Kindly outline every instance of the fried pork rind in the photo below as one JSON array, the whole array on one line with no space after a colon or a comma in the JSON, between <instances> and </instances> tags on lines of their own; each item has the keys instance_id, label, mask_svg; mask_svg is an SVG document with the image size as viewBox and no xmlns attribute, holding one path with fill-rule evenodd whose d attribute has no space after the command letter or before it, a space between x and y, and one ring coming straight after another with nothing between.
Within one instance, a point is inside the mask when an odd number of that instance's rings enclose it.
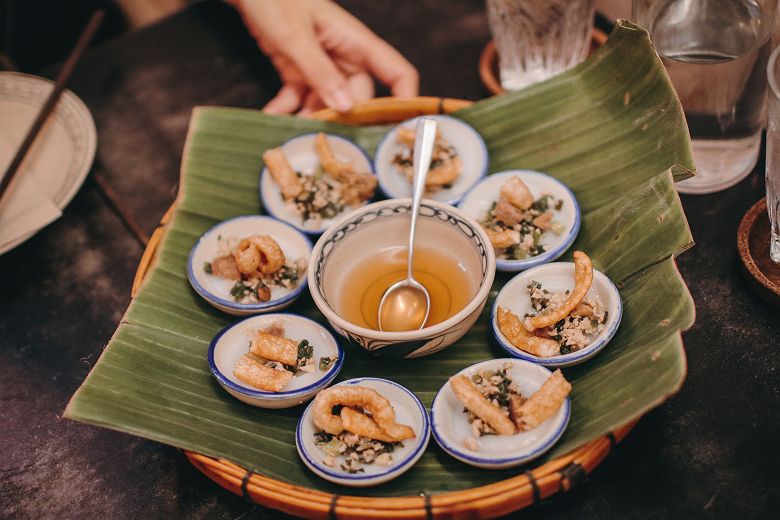
<instances>
[{"instance_id":1,"label":"fried pork rind","mask_svg":"<svg viewBox=\"0 0 780 520\"><path fill-rule=\"evenodd\" d=\"M504 336L516 347L535 356L544 357L557 356L560 352L560 345L554 340L533 335L526 330L521 319L516 315L510 311L499 306L497 310L496 316L499 329Z\"/></svg>"},{"instance_id":2,"label":"fried pork rind","mask_svg":"<svg viewBox=\"0 0 780 520\"><path fill-rule=\"evenodd\" d=\"M279 270L284 264L286 259L284 254L277 242L271 237L267 235L253 235L242 240L236 247L234 251L234 257L238 271L246 275L253 275L258 271L263 274L272 274Z\"/></svg>"},{"instance_id":3,"label":"fried pork rind","mask_svg":"<svg viewBox=\"0 0 780 520\"><path fill-rule=\"evenodd\" d=\"M462 162L459 156L456 156L451 158L444 160L441 165L430 169L425 182L426 187L432 188L436 188L451 184L455 181L462 171Z\"/></svg>"},{"instance_id":4,"label":"fried pork rind","mask_svg":"<svg viewBox=\"0 0 780 520\"><path fill-rule=\"evenodd\" d=\"M250 347L250 352L253 354L268 360L279 362L286 365L293 366L297 365L298 349L298 342L262 331L257 331L254 335Z\"/></svg>"},{"instance_id":5,"label":"fried pork rind","mask_svg":"<svg viewBox=\"0 0 780 520\"><path fill-rule=\"evenodd\" d=\"M370 173L362 172L357 172L351 163L340 161L335 157L324 133L318 133L315 143L315 147L321 166L330 176L342 183L341 196L344 203L348 205L358 205L373 197L377 183L376 177Z\"/></svg>"},{"instance_id":6,"label":"fried pork rind","mask_svg":"<svg viewBox=\"0 0 780 520\"><path fill-rule=\"evenodd\" d=\"M537 427L543 422L554 415L564 402L573 387L564 377L559 368L545 381L538 391L533 394L530 398L519 406L511 408L510 413L519 431L527 431Z\"/></svg>"},{"instance_id":7,"label":"fried pork rind","mask_svg":"<svg viewBox=\"0 0 780 520\"><path fill-rule=\"evenodd\" d=\"M525 183L521 180L519 176L513 176L506 181L500 188L500 197L505 199L516 208L524 210L529 208L534 202L534 198L530 190Z\"/></svg>"},{"instance_id":8,"label":"fried pork rind","mask_svg":"<svg viewBox=\"0 0 780 520\"><path fill-rule=\"evenodd\" d=\"M265 391L274 392L279 392L289 383L293 376L292 372L285 370L279 370L272 368L266 366L249 355L245 354L241 356L234 368L234 375L240 380L248 384Z\"/></svg>"},{"instance_id":9,"label":"fried pork rind","mask_svg":"<svg viewBox=\"0 0 780 520\"><path fill-rule=\"evenodd\" d=\"M575 267L575 284L574 288L563 305L552 310L536 316L526 318L524 323L525 327L528 331L532 331L553 325L570 315L582 302L591 286L593 277L593 269L591 261L586 253L579 251L575 251L573 255Z\"/></svg>"},{"instance_id":10,"label":"fried pork rind","mask_svg":"<svg viewBox=\"0 0 780 520\"><path fill-rule=\"evenodd\" d=\"M441 161L441 164L430 169L425 181L426 188L436 189L451 184L455 181L462 171L462 162L459 156L454 156ZM398 142L407 146L413 147L416 139L416 130L411 128L399 127L396 134ZM442 143L442 136L440 131L437 131L433 155L434 161L446 144ZM412 183L414 172L410 169L407 173L407 180Z\"/></svg>"},{"instance_id":11,"label":"fried pork rind","mask_svg":"<svg viewBox=\"0 0 780 520\"><path fill-rule=\"evenodd\" d=\"M340 406L363 409L371 413L371 419L386 433L394 440L401 440L410 430L413 435L413 430L407 426L396 423L395 418L395 413L389 401L373 389L359 386L335 386L319 392L315 398L312 412L315 425L326 432L335 435L340 433L346 429L342 417L333 413L333 407Z\"/></svg>"},{"instance_id":12,"label":"fried pork rind","mask_svg":"<svg viewBox=\"0 0 780 520\"><path fill-rule=\"evenodd\" d=\"M520 242L520 235L519 231L511 229L506 229L502 231L494 231L490 229L485 229L493 247L500 249L507 248L517 244Z\"/></svg>"},{"instance_id":13,"label":"fried pork rind","mask_svg":"<svg viewBox=\"0 0 780 520\"><path fill-rule=\"evenodd\" d=\"M392 442L396 440L384 431L370 418L364 414L354 409L347 407L341 409L340 415L344 429L350 432L366 438L387 442Z\"/></svg>"},{"instance_id":14,"label":"fried pork rind","mask_svg":"<svg viewBox=\"0 0 780 520\"><path fill-rule=\"evenodd\" d=\"M284 200L291 200L298 196L303 190L303 183L291 166L284 155L282 149L277 147L263 152L263 160L270 173L279 186Z\"/></svg>"},{"instance_id":15,"label":"fried pork rind","mask_svg":"<svg viewBox=\"0 0 780 520\"><path fill-rule=\"evenodd\" d=\"M511 420L498 406L487 400L479 390L469 379L462 375L458 375L450 378L449 382L452 389L459 401L461 401L466 408L493 428L498 434L507 435L511 435L515 433L515 427Z\"/></svg>"},{"instance_id":16,"label":"fried pork rind","mask_svg":"<svg viewBox=\"0 0 780 520\"><path fill-rule=\"evenodd\" d=\"M340 180L344 177L354 173L354 168L351 163L340 161L335 157L324 133L321 132L317 134L315 142L315 149L320 163L323 169L336 180Z\"/></svg>"}]
</instances>

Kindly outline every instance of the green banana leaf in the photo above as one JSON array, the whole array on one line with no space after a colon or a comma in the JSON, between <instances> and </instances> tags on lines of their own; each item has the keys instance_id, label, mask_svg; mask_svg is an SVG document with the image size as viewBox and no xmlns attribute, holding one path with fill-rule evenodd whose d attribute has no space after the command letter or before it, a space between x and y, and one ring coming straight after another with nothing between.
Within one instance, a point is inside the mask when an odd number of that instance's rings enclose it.
<instances>
[{"instance_id":1,"label":"green banana leaf","mask_svg":"<svg viewBox=\"0 0 780 520\"><path fill-rule=\"evenodd\" d=\"M583 209L583 227L574 247L588 251L596 266L618 283L624 303L624 318L616 336L601 354L584 364L564 371L573 384L571 421L563 438L541 461L552 459L639 417L681 387L687 365L679 331L693 325L693 301L674 264L674 256L693 244L692 238L672 181L688 177L693 170L687 129L680 105L645 31L625 21L617 26L606 45L586 62L567 73L528 89L479 102L455 114L478 129L488 143L491 172L514 167L546 171L571 185ZM294 428L303 407L277 411L261 410L241 403L222 390L207 369L206 350L213 335L234 319L213 309L190 289L185 270L188 252L202 232L224 218L261 211L256 189L263 151L299 133L321 130L345 135L372 152L386 127L352 127L236 109L200 108L194 112L183 160L183 179L178 205L154 266L102 356L64 412L68 418L115 429L213 456L223 457L274 479L324 490L346 492L310 473L299 460L294 443ZM430 357L391 364L381 362L358 347L349 347L341 379L362 376L383 376L415 390L427 406L450 375L475 362L504 355L490 337L487 309L474 328L455 346ZM406 475L380 487L348 491L368 495L400 495L463 489L504 479L524 470L489 471L472 468L449 457L432 442L423 458ZM290 311L323 319L307 294ZM487 308L509 276L498 275Z\"/></svg>"}]
</instances>

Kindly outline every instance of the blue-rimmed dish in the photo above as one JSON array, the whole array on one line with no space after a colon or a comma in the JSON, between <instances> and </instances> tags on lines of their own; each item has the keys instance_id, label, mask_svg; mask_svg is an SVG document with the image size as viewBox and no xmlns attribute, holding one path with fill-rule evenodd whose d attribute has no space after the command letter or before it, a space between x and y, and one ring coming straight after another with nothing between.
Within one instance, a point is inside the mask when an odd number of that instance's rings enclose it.
<instances>
[{"instance_id":1,"label":"blue-rimmed dish","mask_svg":"<svg viewBox=\"0 0 780 520\"><path fill-rule=\"evenodd\" d=\"M230 293L235 281L224 279L207 272L205 265L213 261L219 254L219 240L231 237L242 239L255 234L271 236L280 246L288 262L294 262L301 258L308 264L313 246L310 240L302 233L290 225L270 217L255 215L246 215L232 218L219 223L208 230L200 237L193 247L188 258L187 271L189 281L195 291L209 303L221 311L238 316L244 316L280 310L290 305L301 295L308 283L306 273L302 273L296 285L290 288L278 287L271 287L271 298L268 302L239 303L232 298Z\"/></svg>"},{"instance_id":2,"label":"blue-rimmed dish","mask_svg":"<svg viewBox=\"0 0 780 520\"><path fill-rule=\"evenodd\" d=\"M472 127L458 118L446 115L430 115L424 117L435 119L438 124L438 133L454 147L462 162L462 171L455 181L448 187L426 196L428 198L451 205L457 204L469 190L487 174L489 159L486 145L480 134ZM394 156L407 147L397 141L397 127L414 129L418 118L412 118L401 123L387 132L378 145L374 157L374 166L380 187L389 198L403 198L412 196L412 186L403 173L392 163Z\"/></svg>"},{"instance_id":3,"label":"blue-rimmed dish","mask_svg":"<svg viewBox=\"0 0 780 520\"><path fill-rule=\"evenodd\" d=\"M296 432L296 445L299 455L306 466L317 475L325 479L338 484L355 487L365 487L377 485L391 480L399 476L411 468L423 454L428 444L430 433L430 421L425 408L417 396L412 392L398 383L381 378L364 377L347 380L335 386L363 386L375 390L389 400L393 407L397 423L410 425L416 434L416 438L403 441L403 447L398 447L392 452L393 462L387 466L372 464L363 465L364 472L351 474L337 467L330 467L321 462L327 455L315 445L314 435L317 430L312 418L312 403L308 406L300 418Z\"/></svg>"},{"instance_id":4,"label":"blue-rimmed dish","mask_svg":"<svg viewBox=\"0 0 780 520\"><path fill-rule=\"evenodd\" d=\"M259 179L259 194L264 208L272 216L293 226L297 229L310 235L319 235L327 229L334 219L356 208L350 205L333 217L316 222L312 219L304 221L301 216L289 210L288 204L282 197L280 189L268 170L264 166ZM319 160L316 153L315 144L317 133L305 133L292 138L285 142L280 146L287 160L295 171L307 175L311 174L316 171L319 166ZM352 163L357 171L361 172L374 173L372 162L364 150L352 141L340 136L326 133L327 140L335 156L338 160Z\"/></svg>"},{"instance_id":5,"label":"blue-rimmed dish","mask_svg":"<svg viewBox=\"0 0 780 520\"><path fill-rule=\"evenodd\" d=\"M531 304L527 286L533 281L540 282L544 288L551 291L572 290L574 286L574 264L570 262L554 262L530 269L513 277L501 290L496 297L491 313L491 327L498 344L511 356L549 367L567 367L581 363L593 357L604 348L616 333L622 319L622 302L619 292L613 282L603 273L593 269L593 281L586 297L597 299L608 313L604 329L585 347L571 353L548 357L535 356L514 346L499 330L496 317L498 306L508 309L521 318L530 310Z\"/></svg>"},{"instance_id":6,"label":"blue-rimmed dish","mask_svg":"<svg viewBox=\"0 0 780 520\"><path fill-rule=\"evenodd\" d=\"M550 262L561 256L574 242L579 232L581 224L581 212L576 198L571 190L564 183L545 173L529 170L507 170L492 174L478 183L459 203L458 208L478 221L483 221L494 203L498 200L501 186L512 177L517 176L527 185L536 200L543 195L551 195L562 202L560 209L553 209L553 219L561 229L557 234L553 228L543 234L539 243L545 247L545 252L538 255L518 260L501 259L497 251L496 268L501 272L517 272Z\"/></svg>"},{"instance_id":7,"label":"blue-rimmed dish","mask_svg":"<svg viewBox=\"0 0 780 520\"><path fill-rule=\"evenodd\" d=\"M431 421L434 438L444 451L455 458L470 465L486 469L501 469L513 467L526 463L540 456L553 447L564 432L568 424L570 416L570 399L567 399L554 415L532 430L511 435L483 435L472 448L466 447L472 437L471 428L463 404L457 399L448 382L438 391L434 399L431 410ZM457 375L464 375L469 378L483 370L497 370L509 364L508 373L524 395L528 397L539 389L552 372L546 368L526 361L511 358L489 360L472 365L460 371Z\"/></svg>"},{"instance_id":8,"label":"blue-rimmed dish","mask_svg":"<svg viewBox=\"0 0 780 520\"><path fill-rule=\"evenodd\" d=\"M276 409L292 407L306 402L331 383L341 370L344 362L344 349L326 327L311 319L288 313L278 313L250 317L222 329L213 339L209 347L207 357L210 370L221 386L234 397L253 406ZM249 346L252 336L257 330L266 329L274 324L283 327L285 337L296 341L307 340L313 346L314 368L312 372L296 375L282 392L271 392L260 390L238 379L233 373L233 369L241 356L249 351ZM320 370L319 364L322 357L335 358L325 371Z\"/></svg>"}]
</instances>

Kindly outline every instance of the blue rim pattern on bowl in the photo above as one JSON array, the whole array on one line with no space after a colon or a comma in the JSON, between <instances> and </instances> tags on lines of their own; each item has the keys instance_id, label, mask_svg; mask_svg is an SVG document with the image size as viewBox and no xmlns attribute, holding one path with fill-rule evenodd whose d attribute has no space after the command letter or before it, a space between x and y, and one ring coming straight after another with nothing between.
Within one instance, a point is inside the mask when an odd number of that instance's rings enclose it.
<instances>
[{"instance_id":1,"label":"blue rim pattern on bowl","mask_svg":"<svg viewBox=\"0 0 780 520\"><path fill-rule=\"evenodd\" d=\"M394 473L407 464L425 449L427 445L426 439L430 436L431 428L431 421L425 407L417 396L411 391L402 385L386 379L373 377L360 377L344 381L339 385L354 385L364 381L378 381L390 384L407 393L417 405L423 420L423 434L418 436L418 444L413 451L402 460L385 470L378 473L359 475L353 475L343 472L336 472L313 460L309 454L301 437L303 421L307 419L313 403L308 404L301 417L296 428L296 442L299 452L309 464L315 467L321 472L338 479L357 481L373 480Z\"/></svg>"},{"instance_id":2,"label":"blue rim pattern on bowl","mask_svg":"<svg viewBox=\"0 0 780 520\"><path fill-rule=\"evenodd\" d=\"M315 389L326 386L335 379L343 367L345 354L345 349L335 335L331 333L327 326L315 320L292 313L274 313L279 315L290 316L310 322L320 327L329 335L336 345L338 356L335 364L325 373L324 377L309 385L295 390L276 392L269 392L250 388L236 383L223 374L216 365L214 355L216 347L221 337L230 330L247 320L257 318L257 316L247 317L225 327L217 333L210 343L207 354L207 359L210 370L219 383L235 391L248 396L272 400L279 400L291 398L306 394Z\"/></svg>"},{"instance_id":3,"label":"blue rim pattern on bowl","mask_svg":"<svg viewBox=\"0 0 780 520\"><path fill-rule=\"evenodd\" d=\"M479 464L494 465L512 464L515 463L520 464L531 460L542 454L548 450L560 439L569 423L571 412L570 398L567 398L564 404L565 408L565 419L556 431L545 444L529 453L514 457L510 457L501 459L477 457L465 453L461 451L449 444L440 436L435 427L435 418L434 414L435 404L442 390L440 389L434 398L431 408L431 422L434 426L432 432L435 440L444 451L456 458L463 459Z\"/></svg>"},{"instance_id":4,"label":"blue rim pattern on bowl","mask_svg":"<svg viewBox=\"0 0 780 520\"><path fill-rule=\"evenodd\" d=\"M542 254L529 258L521 260L510 260L496 259L497 270L504 272L515 272L524 270L553 261L562 256L574 242L579 232L581 225L581 212L579 204L572 190L564 183L558 179L546 173L533 170L526 170L512 169L491 173L490 176L511 173L515 173L519 175L530 173L547 178L553 181L567 193L570 197L574 207L574 222L563 241L556 247ZM480 183L485 182L486 179L482 179L469 190L458 204L458 208L463 210L462 206L469 195Z\"/></svg>"},{"instance_id":5,"label":"blue rim pattern on bowl","mask_svg":"<svg viewBox=\"0 0 780 520\"><path fill-rule=\"evenodd\" d=\"M622 299L616 286L608 276L603 276L609 283L609 289L617 296L617 306L618 310L606 329L595 341L584 348L572 353L548 357L539 357L523 351L503 339L496 323L496 317L499 299L501 291L497 294L491 309L490 322L493 336L500 347L512 357L527 361L547 367L562 368L585 361L594 356L604 349L615 335L622 320L623 308Z\"/></svg>"},{"instance_id":6,"label":"blue rim pattern on bowl","mask_svg":"<svg viewBox=\"0 0 780 520\"><path fill-rule=\"evenodd\" d=\"M271 174L265 165L258 176L258 191L263 208L270 215L276 219L295 228L298 231L307 235L318 236L322 234L329 226L325 226L316 230L308 230L298 226L286 220L283 215L277 214L268 203L266 196L262 189L263 177ZM370 169L370 173L375 175L374 163L366 151L356 143L345 137L335 134L324 132L327 138L337 139L348 143L361 153L365 158ZM282 147L297 140L312 136L316 136L319 132L308 132L300 134L285 141L277 146ZM348 211L341 213L344 214L348 213Z\"/></svg>"},{"instance_id":7,"label":"blue rim pattern on bowl","mask_svg":"<svg viewBox=\"0 0 780 520\"><path fill-rule=\"evenodd\" d=\"M211 233L218 227L232 221L251 218L255 219L262 218L267 218L288 227L302 237L309 248L309 256L313 248L311 241L305 234L288 223L271 217L259 215L242 215L222 221L212 226L202 234L190 251L187 263L187 273L189 281L195 291L205 299L231 309L242 311L260 311L266 309L278 307L297 298L308 285L308 277L304 276L297 286L289 293L279 298L260 303L244 304L222 298L212 293L203 287L195 276L193 262L195 253L200 244L202 239Z\"/></svg>"},{"instance_id":8,"label":"blue rim pattern on bowl","mask_svg":"<svg viewBox=\"0 0 780 520\"><path fill-rule=\"evenodd\" d=\"M437 201L454 206L458 204L466 195L472 189L487 175L489 164L489 156L487 146L481 135L470 125L461 119L445 114L437 114L433 116L427 116L436 119L445 119L452 120L476 136L476 140L480 143L485 155L485 161L482 170L473 182L465 189L461 195L445 201ZM396 128L424 116L417 116L401 122L384 134L377 145L372 163L374 171L377 175L378 183L381 190L388 198L408 198L410 194L395 193L387 189L387 184L383 182L382 178L378 173L379 153L386 141L394 132Z\"/></svg>"}]
</instances>

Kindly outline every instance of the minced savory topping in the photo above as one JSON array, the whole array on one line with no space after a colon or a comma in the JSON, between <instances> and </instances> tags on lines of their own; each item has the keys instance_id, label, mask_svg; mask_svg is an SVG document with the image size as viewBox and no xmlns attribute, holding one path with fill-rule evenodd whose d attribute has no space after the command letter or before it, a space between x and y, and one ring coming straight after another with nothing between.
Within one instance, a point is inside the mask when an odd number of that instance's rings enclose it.
<instances>
[{"instance_id":1,"label":"minced savory topping","mask_svg":"<svg viewBox=\"0 0 780 520\"><path fill-rule=\"evenodd\" d=\"M471 377L471 381L488 401L500 408L505 415L510 416L510 399L519 400L518 405L526 400L508 373L511 368L511 364L507 363L498 370L481 371ZM467 414L472 431L472 437L465 440L466 447L473 450L477 449L476 441L483 435L495 435L496 431L489 425L465 407L462 411Z\"/></svg>"},{"instance_id":2,"label":"minced savory topping","mask_svg":"<svg viewBox=\"0 0 780 520\"><path fill-rule=\"evenodd\" d=\"M595 337L603 331L608 317L608 312L604 308L597 296L587 295L584 299L570 315L551 326L534 331L535 334L552 339L560 345L560 354L566 354L577 351L589 345ZM527 286L531 302L531 309L524 317L531 317L544 314L561 306L567 299L570 291L550 291L544 288L540 282L533 281Z\"/></svg>"},{"instance_id":3,"label":"minced savory topping","mask_svg":"<svg viewBox=\"0 0 780 520\"><path fill-rule=\"evenodd\" d=\"M299 342L298 347L298 354L295 366L281 363L280 361L269 360L250 352L248 355L257 361L266 366L280 371L285 370L292 372L296 376L313 372L316 368L313 355L314 351L314 347L310 344L308 340L304 339ZM320 368L321 371L327 371L327 366L325 370Z\"/></svg>"},{"instance_id":4,"label":"minced savory topping","mask_svg":"<svg viewBox=\"0 0 780 520\"><path fill-rule=\"evenodd\" d=\"M322 431L314 433L315 445L327 455L322 460L324 465L334 468L338 467L349 474L365 473L364 465L377 464L385 467L393 463L392 453L395 449L404 447L402 442L384 442L371 439L349 432L345 431L337 435L333 435Z\"/></svg>"},{"instance_id":5,"label":"minced savory topping","mask_svg":"<svg viewBox=\"0 0 780 520\"><path fill-rule=\"evenodd\" d=\"M527 209L519 209L503 199L494 203L481 222L484 227L495 236L502 236L502 242L493 241L499 259L514 260L520 260L539 255L547 252L541 241L545 233L550 231L556 234L562 234L565 230L564 226L553 219L555 211L560 211L563 206L563 201L550 195L543 195L537 199Z\"/></svg>"},{"instance_id":6,"label":"minced savory topping","mask_svg":"<svg viewBox=\"0 0 780 520\"><path fill-rule=\"evenodd\" d=\"M441 189L450 189L461 173L462 169L462 163L457 151L441 134L437 132L432 153L430 167L425 182L425 193L431 194ZM399 152L394 155L391 161L401 174L405 176L408 182L413 182L414 170L414 146L416 133L414 129L399 127L397 131L397 139L402 146Z\"/></svg>"}]
</instances>

